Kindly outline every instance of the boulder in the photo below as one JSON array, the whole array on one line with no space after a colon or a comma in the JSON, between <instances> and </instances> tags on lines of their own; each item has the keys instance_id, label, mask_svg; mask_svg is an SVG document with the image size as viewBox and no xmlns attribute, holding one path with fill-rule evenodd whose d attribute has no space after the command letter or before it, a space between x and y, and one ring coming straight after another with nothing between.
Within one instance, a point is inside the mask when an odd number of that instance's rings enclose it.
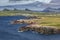
<instances>
[{"instance_id":1,"label":"boulder","mask_svg":"<svg viewBox=\"0 0 60 40\"><path fill-rule=\"evenodd\" d=\"M25 23L30 25L31 24L35 24L35 22L34 21L26 20L13 20L15 21L11 21L11 24L21 24Z\"/></svg>"},{"instance_id":2,"label":"boulder","mask_svg":"<svg viewBox=\"0 0 60 40\"><path fill-rule=\"evenodd\" d=\"M19 31L34 31L41 34L58 34L56 33L60 34L60 29L53 28L49 27L41 27L43 26L39 27L32 27L28 26L30 27L23 27L19 28Z\"/></svg>"},{"instance_id":3,"label":"boulder","mask_svg":"<svg viewBox=\"0 0 60 40\"><path fill-rule=\"evenodd\" d=\"M29 31L30 29L30 27L22 27L18 29L20 30L18 31L24 31L22 32L26 31Z\"/></svg>"}]
</instances>

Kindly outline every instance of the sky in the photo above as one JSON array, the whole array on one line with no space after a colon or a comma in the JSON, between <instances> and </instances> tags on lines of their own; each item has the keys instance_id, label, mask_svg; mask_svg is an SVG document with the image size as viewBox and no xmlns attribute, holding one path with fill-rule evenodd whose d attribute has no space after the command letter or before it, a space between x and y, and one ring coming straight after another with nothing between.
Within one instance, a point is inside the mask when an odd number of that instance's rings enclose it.
<instances>
[{"instance_id":1,"label":"sky","mask_svg":"<svg viewBox=\"0 0 60 40\"><path fill-rule=\"evenodd\" d=\"M50 3L52 1L50 0L27 0L29 1L25 0L21 1L23 0L16 2L15 3L16 0L13 1L15 2L9 2L9 0L0 0L0 6L12 5L22 4L26 4L31 3L37 1L45 3Z\"/></svg>"}]
</instances>

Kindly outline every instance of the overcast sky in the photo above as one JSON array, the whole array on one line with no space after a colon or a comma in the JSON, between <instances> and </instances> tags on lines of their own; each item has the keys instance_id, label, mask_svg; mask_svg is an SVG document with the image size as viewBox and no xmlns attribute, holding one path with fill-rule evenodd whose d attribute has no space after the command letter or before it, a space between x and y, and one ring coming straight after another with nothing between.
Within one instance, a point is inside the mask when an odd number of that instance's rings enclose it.
<instances>
[{"instance_id":1,"label":"overcast sky","mask_svg":"<svg viewBox=\"0 0 60 40\"><path fill-rule=\"evenodd\" d=\"M9 2L9 0L0 0L0 6L11 5L22 4L26 4L31 3L37 1L47 3L48 3L52 0L31 0L27 1L23 0L23 1L16 2L12 3L14 2ZM15 0L15 1L16 1L17 0Z\"/></svg>"}]
</instances>

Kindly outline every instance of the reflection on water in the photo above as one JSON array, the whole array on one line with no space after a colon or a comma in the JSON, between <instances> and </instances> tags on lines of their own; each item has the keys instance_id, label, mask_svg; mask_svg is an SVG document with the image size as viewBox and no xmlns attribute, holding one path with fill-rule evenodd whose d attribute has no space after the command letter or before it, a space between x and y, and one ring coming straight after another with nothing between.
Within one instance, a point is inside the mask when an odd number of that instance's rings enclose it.
<instances>
[{"instance_id":1,"label":"reflection on water","mask_svg":"<svg viewBox=\"0 0 60 40\"><path fill-rule=\"evenodd\" d=\"M10 21L20 19L25 19L27 17L21 16L0 16L0 40L60 40L60 35L59 34L53 35L43 35L35 33L29 32L24 32L22 33L18 32L18 28L22 26L25 26L27 24L20 24L14 25L10 24Z\"/></svg>"}]
</instances>

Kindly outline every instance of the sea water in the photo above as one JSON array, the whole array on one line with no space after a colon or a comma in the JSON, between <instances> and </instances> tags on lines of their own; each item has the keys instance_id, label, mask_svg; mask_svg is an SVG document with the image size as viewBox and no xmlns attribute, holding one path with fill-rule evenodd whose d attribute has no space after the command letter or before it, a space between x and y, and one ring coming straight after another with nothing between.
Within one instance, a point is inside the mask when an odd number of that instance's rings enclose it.
<instances>
[{"instance_id":1,"label":"sea water","mask_svg":"<svg viewBox=\"0 0 60 40\"><path fill-rule=\"evenodd\" d=\"M0 40L60 40L60 34L49 35L45 35L36 33L30 32L18 32L19 27L26 26L28 24L11 24L10 22L14 20L25 19L27 18L24 16L0 16Z\"/></svg>"}]
</instances>

